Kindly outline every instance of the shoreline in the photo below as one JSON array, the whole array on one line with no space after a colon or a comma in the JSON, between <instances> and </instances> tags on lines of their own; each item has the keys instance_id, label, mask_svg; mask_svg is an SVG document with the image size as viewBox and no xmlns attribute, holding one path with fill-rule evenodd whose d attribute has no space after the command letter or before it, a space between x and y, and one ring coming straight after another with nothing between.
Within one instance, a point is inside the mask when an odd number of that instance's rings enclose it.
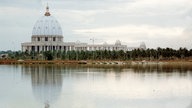
<instances>
[{"instance_id":1,"label":"shoreline","mask_svg":"<svg viewBox=\"0 0 192 108\"><path fill-rule=\"evenodd\" d=\"M172 64L192 64L192 60L158 60L148 61L144 60L140 61L128 60L124 61L120 60L86 60L88 61L84 60L78 60L80 61L76 60L50 60L52 61L44 60L0 60L0 65L7 64L7 65L11 64L9 65L20 64L62 64L60 65L65 64L85 64L106 65L125 65L142 64L167 64L165 63Z\"/></svg>"}]
</instances>

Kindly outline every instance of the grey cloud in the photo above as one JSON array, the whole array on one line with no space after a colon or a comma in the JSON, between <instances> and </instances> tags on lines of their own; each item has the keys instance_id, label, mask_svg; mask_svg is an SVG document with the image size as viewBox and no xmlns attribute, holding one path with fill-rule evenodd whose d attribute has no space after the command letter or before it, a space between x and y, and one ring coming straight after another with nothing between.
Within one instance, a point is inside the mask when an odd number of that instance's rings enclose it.
<instances>
[{"instance_id":1,"label":"grey cloud","mask_svg":"<svg viewBox=\"0 0 192 108\"><path fill-rule=\"evenodd\" d=\"M45 3L49 2L48 3L57 5L57 8L73 9L81 10L94 9L104 9L110 6L116 5L122 3L127 3L136 1L134 0L64 0L66 1L60 0L43 0L41 1Z\"/></svg>"},{"instance_id":2,"label":"grey cloud","mask_svg":"<svg viewBox=\"0 0 192 108\"><path fill-rule=\"evenodd\" d=\"M190 40L192 28L185 27L192 21L192 15L191 17L192 10L188 4L186 7L180 8L183 6L178 5L179 9L177 14L177 10L178 8L173 6L172 7L168 6L163 7L153 7L153 6L149 9L148 6L141 4L139 6L135 7L129 8L129 3L131 4L140 0L31 0L0 0L0 7L9 7L12 9L7 9L5 13L4 10L0 10L0 18L1 24L0 29L2 30L0 33L2 40L0 40L0 43L4 43L12 41L17 41L17 49L20 49L20 41L24 42L25 41L30 40L31 32L33 25L38 18L44 13L44 7L48 1L50 8L51 14L57 18L61 25L63 29L63 33L65 41L75 41L78 39L83 42L88 42L91 40L87 39L87 35L84 39L84 35L74 34L73 30L78 29L90 29L106 27L112 27L126 25L133 25L137 26L144 25L153 25L162 27L181 27L186 28L187 39ZM181 43L183 42L179 40L168 40L168 38L160 39L162 38L155 39L147 38L146 44L151 47L178 47L182 45L180 44L176 46L174 42ZM147 11L141 11L144 7L147 10L154 9L152 14L152 15L147 14L146 15ZM13 47L12 43L8 46L1 46L0 50L3 49L8 49ZM144 33L143 35L134 40L143 39L142 37L146 37ZM21 8L16 10L11 7L16 7ZM134 37L135 35L130 34L129 37ZM27 7L27 11L23 12L20 10L25 10ZM90 38L94 36L97 36L97 34L93 34ZM102 38L107 40L110 37L105 37L107 38ZM158 35L153 37L162 37ZM174 12L170 11L165 10L173 10ZM40 10L43 13L39 13ZM8 12L13 12L12 14ZM124 41L129 41L128 39ZM143 8L140 8L141 5ZM188 20L185 18L188 17ZM18 14L14 13L18 12Z\"/></svg>"},{"instance_id":3,"label":"grey cloud","mask_svg":"<svg viewBox=\"0 0 192 108\"><path fill-rule=\"evenodd\" d=\"M192 19L192 8L191 8L187 10L183 13L183 17L185 18L189 18Z\"/></svg>"},{"instance_id":4,"label":"grey cloud","mask_svg":"<svg viewBox=\"0 0 192 108\"><path fill-rule=\"evenodd\" d=\"M35 8L40 6L42 2L41 0L0 0L1 3L0 4L1 7L7 7L5 6L12 7L23 7L28 8L35 7Z\"/></svg>"},{"instance_id":5,"label":"grey cloud","mask_svg":"<svg viewBox=\"0 0 192 108\"><path fill-rule=\"evenodd\" d=\"M73 2L95 2L96 1L107 2L105 1L110 2L133 2L137 0L43 0L41 1L54 2L62 2L60 1L65 2L71 1L70 2L72 1Z\"/></svg>"},{"instance_id":6,"label":"grey cloud","mask_svg":"<svg viewBox=\"0 0 192 108\"><path fill-rule=\"evenodd\" d=\"M186 108L192 108L192 99L190 103L190 105Z\"/></svg>"}]
</instances>

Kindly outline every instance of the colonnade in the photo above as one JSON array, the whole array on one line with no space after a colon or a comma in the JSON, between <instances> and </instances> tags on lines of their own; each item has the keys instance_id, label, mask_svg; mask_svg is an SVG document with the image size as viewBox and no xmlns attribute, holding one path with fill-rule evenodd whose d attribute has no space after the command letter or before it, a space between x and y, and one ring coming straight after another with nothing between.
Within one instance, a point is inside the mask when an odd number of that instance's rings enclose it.
<instances>
[{"instance_id":1,"label":"colonnade","mask_svg":"<svg viewBox=\"0 0 192 108\"><path fill-rule=\"evenodd\" d=\"M58 51L60 50L63 51L69 51L74 50L74 47L72 46L61 46L57 45L59 46L47 45L38 45L34 46L32 45L30 46L22 46L22 51L27 51L25 50L30 51L40 52L43 51L56 51L54 50Z\"/></svg>"},{"instance_id":2,"label":"colonnade","mask_svg":"<svg viewBox=\"0 0 192 108\"><path fill-rule=\"evenodd\" d=\"M25 44L27 45L22 45L22 51L33 51L37 52L46 51L71 51L73 50L78 51L90 51L103 50L114 51L112 50L118 51L120 50L127 51L128 49L126 45L119 45L121 46L113 45L107 45L109 46L101 45L78 45L74 44L64 45L31 45L27 44L29 45Z\"/></svg>"}]
</instances>

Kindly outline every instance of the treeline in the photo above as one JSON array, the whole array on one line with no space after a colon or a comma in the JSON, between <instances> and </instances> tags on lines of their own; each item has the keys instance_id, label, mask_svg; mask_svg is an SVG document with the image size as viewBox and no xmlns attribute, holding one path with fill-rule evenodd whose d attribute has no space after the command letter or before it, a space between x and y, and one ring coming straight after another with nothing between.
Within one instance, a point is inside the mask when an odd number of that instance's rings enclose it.
<instances>
[{"instance_id":1,"label":"treeline","mask_svg":"<svg viewBox=\"0 0 192 108\"><path fill-rule=\"evenodd\" d=\"M128 51L124 52L123 50L117 51L110 51L106 50L102 51L103 50L93 51L47 51L38 53L36 52L24 52L18 51L9 53L9 58L12 59L21 59L26 60L24 59L41 60L171 60L188 58L192 57L192 49L190 50L189 50L185 48L181 48L177 50L170 48L159 48L155 49L149 49L145 50L137 49L130 51Z\"/></svg>"}]
</instances>

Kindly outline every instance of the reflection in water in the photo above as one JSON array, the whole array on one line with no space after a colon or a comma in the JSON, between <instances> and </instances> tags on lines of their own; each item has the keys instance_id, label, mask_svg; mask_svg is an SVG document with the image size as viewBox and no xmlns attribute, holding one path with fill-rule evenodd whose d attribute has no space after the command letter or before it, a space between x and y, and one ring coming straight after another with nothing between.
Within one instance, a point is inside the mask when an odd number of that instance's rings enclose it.
<instances>
[{"instance_id":1,"label":"reflection in water","mask_svg":"<svg viewBox=\"0 0 192 108\"><path fill-rule=\"evenodd\" d=\"M178 64L180 63L176 64L174 64L168 63L170 64L165 64L161 63L163 64L142 64L130 65L130 69L131 67L134 71L135 72L185 72L183 73L190 71L192 71L192 69L191 64Z\"/></svg>"},{"instance_id":2,"label":"reflection in water","mask_svg":"<svg viewBox=\"0 0 192 108\"><path fill-rule=\"evenodd\" d=\"M30 77L32 86L33 94L41 103L45 103L45 108L64 108L62 107L71 108L104 108L108 107L112 108L123 107L138 108L137 105L141 104L143 108L147 108L151 104L146 101L154 102L154 106L160 106L155 108L160 108L164 107L163 103L164 104L171 102L177 106L177 102L184 97L185 101L178 104L188 104L189 99L192 95L191 92L192 88L191 84L192 72L192 67L190 66L173 65L155 64L151 65L147 64L144 65L140 64L138 65L26 65L22 66L22 73L25 78ZM52 103L56 103L57 107L53 107ZM190 104L187 108L191 108ZM174 102L171 101L177 98ZM120 103L115 105L115 102Z\"/></svg>"},{"instance_id":3,"label":"reflection in water","mask_svg":"<svg viewBox=\"0 0 192 108\"><path fill-rule=\"evenodd\" d=\"M150 74L157 75L163 75L163 77L167 76L168 77L177 74L180 76L192 76L192 66L190 65L185 65L179 64L175 65L171 64L143 64L145 65L139 64L135 64L137 65L72 65L58 66L67 77L69 76L72 77L78 77L78 78L82 76L83 78L86 74L88 78L89 77L107 77L108 74L114 73L116 77L116 79L121 79L121 77L124 77L124 73L132 73L140 75Z\"/></svg>"},{"instance_id":4,"label":"reflection in water","mask_svg":"<svg viewBox=\"0 0 192 108\"><path fill-rule=\"evenodd\" d=\"M31 75L31 80L33 92L35 97L43 103L45 103L45 107L48 108L49 108L49 103L51 103L57 100L61 92L62 86L62 82L61 69L58 67L57 66L45 65L37 66L39 65L34 65L30 66L23 66L22 69L22 73L26 75Z\"/></svg>"}]
</instances>

